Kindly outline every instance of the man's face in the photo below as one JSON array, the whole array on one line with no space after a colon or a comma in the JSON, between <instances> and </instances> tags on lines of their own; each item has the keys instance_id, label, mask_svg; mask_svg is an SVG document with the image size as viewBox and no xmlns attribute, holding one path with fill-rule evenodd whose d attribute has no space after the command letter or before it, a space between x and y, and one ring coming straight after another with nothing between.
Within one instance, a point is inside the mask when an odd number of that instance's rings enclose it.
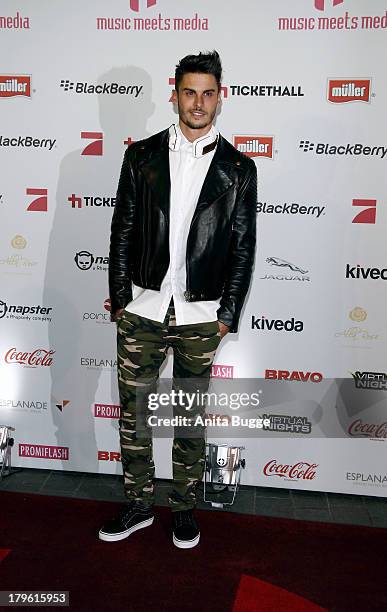
<instances>
[{"instance_id":1,"label":"man's face","mask_svg":"<svg viewBox=\"0 0 387 612\"><path fill-rule=\"evenodd\" d=\"M197 137L206 133L211 126L216 113L218 103L220 102L220 91L216 79L212 74L200 73L186 73L183 77L179 85L178 91L174 90L172 101L177 103L180 122L190 129L198 130Z\"/></svg>"}]
</instances>

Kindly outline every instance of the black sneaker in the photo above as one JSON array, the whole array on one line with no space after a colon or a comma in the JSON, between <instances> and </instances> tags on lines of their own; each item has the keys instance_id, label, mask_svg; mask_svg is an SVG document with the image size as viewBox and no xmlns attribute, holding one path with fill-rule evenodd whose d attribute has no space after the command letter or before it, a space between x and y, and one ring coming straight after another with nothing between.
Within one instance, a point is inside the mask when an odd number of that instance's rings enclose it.
<instances>
[{"instance_id":1,"label":"black sneaker","mask_svg":"<svg viewBox=\"0 0 387 612\"><path fill-rule=\"evenodd\" d=\"M154 520L153 506L144 506L133 501L121 508L116 517L106 522L100 530L99 533L99 539L109 542L118 541L124 539L136 531L151 525Z\"/></svg>"},{"instance_id":2,"label":"black sneaker","mask_svg":"<svg viewBox=\"0 0 387 612\"><path fill-rule=\"evenodd\" d=\"M173 526L173 542L176 547L185 549L194 547L199 543L200 535L200 530L193 516L192 510L187 510L185 511L177 511L172 513L173 519L172 518Z\"/></svg>"}]
</instances>

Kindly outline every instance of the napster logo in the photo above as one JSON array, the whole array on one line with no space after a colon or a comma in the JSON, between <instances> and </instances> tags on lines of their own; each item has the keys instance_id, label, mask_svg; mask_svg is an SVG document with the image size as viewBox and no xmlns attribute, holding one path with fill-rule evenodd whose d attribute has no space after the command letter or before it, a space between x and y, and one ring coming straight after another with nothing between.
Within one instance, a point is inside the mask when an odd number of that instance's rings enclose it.
<instances>
[{"instance_id":1,"label":"napster logo","mask_svg":"<svg viewBox=\"0 0 387 612\"><path fill-rule=\"evenodd\" d=\"M314 4L316 9L323 11L325 10L325 0L314 0ZM345 1L343 0L329 0L329 3L332 3L333 6L335 6L343 3Z\"/></svg>"},{"instance_id":2,"label":"napster logo","mask_svg":"<svg viewBox=\"0 0 387 612\"><path fill-rule=\"evenodd\" d=\"M269 159L273 159L273 145L274 137L270 136L244 136L236 135L234 138L234 147L239 151L250 157L265 157Z\"/></svg>"},{"instance_id":3,"label":"napster logo","mask_svg":"<svg viewBox=\"0 0 387 612\"><path fill-rule=\"evenodd\" d=\"M371 89L371 79L329 79L328 84L328 92L327 96L329 101L333 103L342 103L356 101L370 103Z\"/></svg>"},{"instance_id":4,"label":"napster logo","mask_svg":"<svg viewBox=\"0 0 387 612\"><path fill-rule=\"evenodd\" d=\"M352 206L365 208L366 209L361 211L353 218L352 223L361 224L376 224L376 207L377 201L375 200L357 199L353 199Z\"/></svg>"},{"instance_id":5,"label":"napster logo","mask_svg":"<svg viewBox=\"0 0 387 612\"><path fill-rule=\"evenodd\" d=\"M130 9L136 12L138 12L140 9L140 0L130 0ZM146 0L146 8L149 8L155 5L156 5L157 1L158 0Z\"/></svg>"},{"instance_id":6,"label":"napster logo","mask_svg":"<svg viewBox=\"0 0 387 612\"><path fill-rule=\"evenodd\" d=\"M31 76L27 75L0 75L0 98L7 98L19 96L31 98Z\"/></svg>"}]
</instances>

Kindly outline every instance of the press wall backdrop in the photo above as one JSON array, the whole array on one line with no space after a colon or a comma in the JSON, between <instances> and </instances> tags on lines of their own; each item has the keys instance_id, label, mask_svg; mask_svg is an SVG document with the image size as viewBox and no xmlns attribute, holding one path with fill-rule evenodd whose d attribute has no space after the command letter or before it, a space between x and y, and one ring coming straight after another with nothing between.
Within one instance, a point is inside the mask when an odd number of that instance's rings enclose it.
<instances>
[{"instance_id":1,"label":"press wall backdrop","mask_svg":"<svg viewBox=\"0 0 387 612\"><path fill-rule=\"evenodd\" d=\"M271 424L234 442L245 447L242 483L387 496L386 313L387 287L386 208L387 130L386 126L387 84L385 76L387 5L383 0L166 0L21 1L1 0L0 15L0 425L14 426L13 465L32 467L120 474L118 428L119 404L116 381L115 324L110 323L107 279L109 231L124 148L178 120L170 101L175 63L186 54L216 48L224 63L222 105L215 124L222 134L256 162L259 177L257 215L258 245L253 280L238 332L222 340L212 372L214 380L250 379L271 384L271 393L263 393L261 413ZM157 477L170 478L170 439L155 439ZM274 385L286 381L286 394L275 395ZM170 357L162 375L172 370Z\"/></svg>"}]
</instances>

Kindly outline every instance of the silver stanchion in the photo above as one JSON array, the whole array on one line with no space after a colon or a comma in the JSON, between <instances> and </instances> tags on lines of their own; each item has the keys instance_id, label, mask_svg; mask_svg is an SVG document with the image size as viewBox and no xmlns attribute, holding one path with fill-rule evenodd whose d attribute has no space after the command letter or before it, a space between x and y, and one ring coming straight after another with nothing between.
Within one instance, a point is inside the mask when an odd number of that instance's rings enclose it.
<instances>
[{"instance_id":1,"label":"silver stanchion","mask_svg":"<svg viewBox=\"0 0 387 612\"><path fill-rule=\"evenodd\" d=\"M245 460L241 458L241 452L246 447L231 447L226 444L221 445L206 443L206 451L204 477L204 501L211 504L214 507L222 508L226 505L233 505L240 483L242 468L245 468ZM207 498L207 487L211 488L213 492L218 493L228 490L233 492L232 501L214 501Z\"/></svg>"},{"instance_id":2,"label":"silver stanchion","mask_svg":"<svg viewBox=\"0 0 387 612\"><path fill-rule=\"evenodd\" d=\"M0 426L0 482L4 476L8 476L12 472L17 470L11 470L11 449L15 440L11 436L11 432L16 430L10 426Z\"/></svg>"}]
</instances>

